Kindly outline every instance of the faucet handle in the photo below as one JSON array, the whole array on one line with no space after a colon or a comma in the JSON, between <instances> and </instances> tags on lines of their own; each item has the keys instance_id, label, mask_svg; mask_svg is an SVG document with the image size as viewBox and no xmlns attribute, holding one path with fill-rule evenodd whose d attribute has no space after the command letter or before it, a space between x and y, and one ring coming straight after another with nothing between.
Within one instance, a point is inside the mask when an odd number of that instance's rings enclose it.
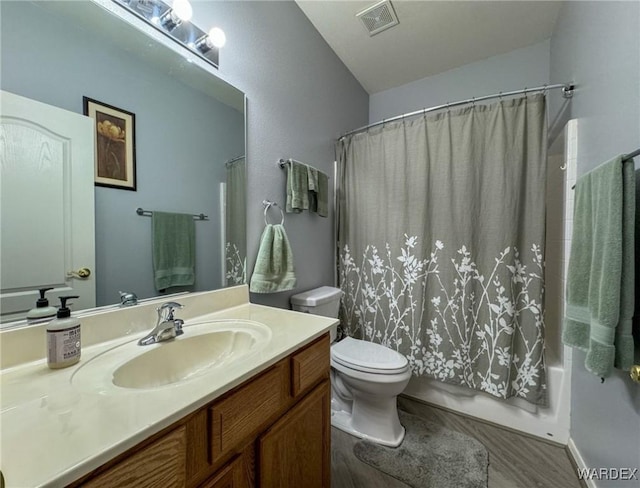
<instances>
[{"instance_id":1,"label":"faucet handle","mask_svg":"<svg viewBox=\"0 0 640 488\"><path fill-rule=\"evenodd\" d=\"M182 304L175 302L166 302L157 309L159 321L163 320L165 309L167 312L164 321L169 321L174 320L174 312L176 308L180 309L184 307Z\"/></svg>"},{"instance_id":2,"label":"faucet handle","mask_svg":"<svg viewBox=\"0 0 640 488\"><path fill-rule=\"evenodd\" d=\"M122 307L137 305L138 301L137 295L135 293L131 292L127 292L119 291L121 303L120 303Z\"/></svg>"}]
</instances>

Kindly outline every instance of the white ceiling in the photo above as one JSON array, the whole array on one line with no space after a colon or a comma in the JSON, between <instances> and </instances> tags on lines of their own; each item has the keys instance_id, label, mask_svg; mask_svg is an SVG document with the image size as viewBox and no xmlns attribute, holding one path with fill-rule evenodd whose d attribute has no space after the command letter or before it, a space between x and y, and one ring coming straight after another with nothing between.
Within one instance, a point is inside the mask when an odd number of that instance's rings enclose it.
<instances>
[{"instance_id":1,"label":"white ceiling","mask_svg":"<svg viewBox=\"0 0 640 488\"><path fill-rule=\"evenodd\" d=\"M391 0L400 24L371 38L355 14L378 0L359 1L295 0L299 6L322 36L367 91L371 94L429 76L476 61L524 47L550 38L562 3L558 1L442 1Z\"/></svg>"}]
</instances>

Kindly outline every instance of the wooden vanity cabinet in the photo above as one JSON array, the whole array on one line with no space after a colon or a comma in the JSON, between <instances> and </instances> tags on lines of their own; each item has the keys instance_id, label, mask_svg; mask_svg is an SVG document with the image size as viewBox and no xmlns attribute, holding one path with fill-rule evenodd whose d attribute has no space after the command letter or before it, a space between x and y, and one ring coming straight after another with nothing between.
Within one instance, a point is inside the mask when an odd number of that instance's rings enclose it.
<instances>
[{"instance_id":1,"label":"wooden vanity cabinet","mask_svg":"<svg viewBox=\"0 0 640 488\"><path fill-rule=\"evenodd\" d=\"M301 401L284 415L258 439L259 487L264 488L298 487L311 488L330 487L330 392L329 381L325 380Z\"/></svg>"},{"instance_id":2,"label":"wooden vanity cabinet","mask_svg":"<svg viewBox=\"0 0 640 488\"><path fill-rule=\"evenodd\" d=\"M285 488L302 486L306 488L330 488L330 424L329 335L326 334L242 384L74 483L69 487L110 488L126 487L227 488Z\"/></svg>"}]
</instances>

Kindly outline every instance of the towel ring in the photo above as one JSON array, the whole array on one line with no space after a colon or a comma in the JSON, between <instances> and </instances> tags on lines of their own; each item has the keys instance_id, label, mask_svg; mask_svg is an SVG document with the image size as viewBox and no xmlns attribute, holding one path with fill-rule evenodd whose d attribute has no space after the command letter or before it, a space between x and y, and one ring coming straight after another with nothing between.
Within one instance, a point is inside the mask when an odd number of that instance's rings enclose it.
<instances>
[{"instance_id":1,"label":"towel ring","mask_svg":"<svg viewBox=\"0 0 640 488\"><path fill-rule=\"evenodd\" d=\"M277 203L265 200L264 199L263 204L265 206L264 213L264 217L265 225L269 225L269 223L267 219L267 213L270 207L272 206L277 206L281 213L281 220L280 225L283 225L285 220L284 213Z\"/></svg>"}]
</instances>

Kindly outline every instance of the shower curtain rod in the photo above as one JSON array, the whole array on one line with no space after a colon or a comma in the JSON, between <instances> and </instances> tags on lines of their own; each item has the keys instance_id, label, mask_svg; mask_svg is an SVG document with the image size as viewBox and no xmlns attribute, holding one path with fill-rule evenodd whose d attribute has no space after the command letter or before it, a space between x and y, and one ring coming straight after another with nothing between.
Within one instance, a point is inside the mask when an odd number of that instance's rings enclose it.
<instances>
[{"instance_id":1,"label":"shower curtain rod","mask_svg":"<svg viewBox=\"0 0 640 488\"><path fill-rule=\"evenodd\" d=\"M546 85L507 92L502 92L495 94L472 98L460 101L452 102L428 108L426 108L379 121L345 133L337 139L339 141L350 135L355 134L386 123L439 110L477 102L490 99L499 98L539 91L543 91L554 89L562 89L563 97L568 99L572 97L575 85L571 83L560 84Z\"/></svg>"},{"instance_id":2,"label":"shower curtain rod","mask_svg":"<svg viewBox=\"0 0 640 488\"><path fill-rule=\"evenodd\" d=\"M227 167L240 160L244 158L245 157L243 154L242 156L236 157L229 160L225 162L225 166L227 166Z\"/></svg>"}]
</instances>

